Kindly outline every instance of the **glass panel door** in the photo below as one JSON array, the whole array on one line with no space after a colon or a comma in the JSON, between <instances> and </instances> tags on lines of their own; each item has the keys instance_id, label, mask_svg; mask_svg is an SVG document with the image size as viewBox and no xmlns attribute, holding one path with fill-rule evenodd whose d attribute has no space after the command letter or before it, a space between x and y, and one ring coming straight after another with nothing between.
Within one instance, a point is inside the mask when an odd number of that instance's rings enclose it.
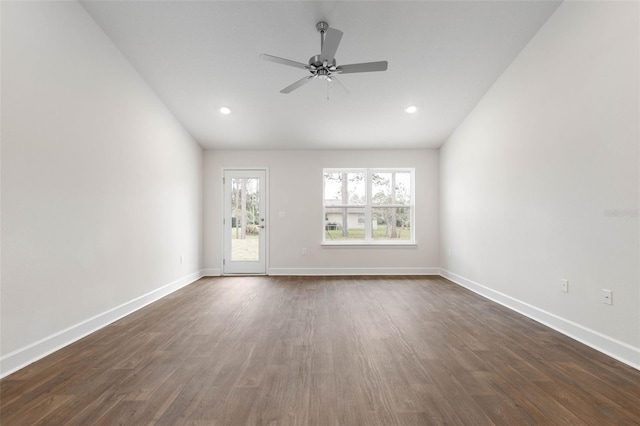
<instances>
[{"instance_id":1,"label":"glass panel door","mask_svg":"<svg viewBox=\"0 0 640 426\"><path fill-rule=\"evenodd\" d=\"M267 235L265 201L265 188L266 172L262 170L226 170L224 174L225 198L224 235L224 249L223 270L225 274L266 274L266 239Z\"/></svg>"}]
</instances>

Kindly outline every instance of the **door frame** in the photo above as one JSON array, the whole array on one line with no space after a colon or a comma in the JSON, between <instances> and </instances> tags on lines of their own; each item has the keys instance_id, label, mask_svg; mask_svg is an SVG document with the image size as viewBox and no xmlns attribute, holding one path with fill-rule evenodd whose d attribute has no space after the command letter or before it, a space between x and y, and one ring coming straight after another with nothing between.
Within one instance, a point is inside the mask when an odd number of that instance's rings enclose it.
<instances>
[{"instance_id":1,"label":"door frame","mask_svg":"<svg viewBox=\"0 0 640 426\"><path fill-rule=\"evenodd\" d=\"M221 256L220 260L221 268L221 275L225 276L252 275L268 275L269 269L269 238L270 232L269 209L269 167L257 166L259 167L222 167L221 171L222 195L222 222ZM265 223L265 227L263 231L265 241L264 248L265 271L258 273L233 273L225 272L225 228L226 226L225 221L227 205L225 186L225 174L230 171L237 171L241 172L250 171L257 171L264 172L264 213L262 217Z\"/></svg>"}]
</instances>

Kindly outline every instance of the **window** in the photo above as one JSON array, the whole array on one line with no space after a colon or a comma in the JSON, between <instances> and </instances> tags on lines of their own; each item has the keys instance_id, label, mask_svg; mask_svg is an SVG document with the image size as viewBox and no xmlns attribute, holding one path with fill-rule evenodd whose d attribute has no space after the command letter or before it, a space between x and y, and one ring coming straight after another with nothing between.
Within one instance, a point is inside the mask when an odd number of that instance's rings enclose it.
<instances>
[{"instance_id":1,"label":"window","mask_svg":"<svg viewBox=\"0 0 640 426\"><path fill-rule=\"evenodd\" d=\"M324 244L346 245L351 244L414 244L414 219L415 215L414 196L414 169L323 169L323 189Z\"/></svg>"}]
</instances>

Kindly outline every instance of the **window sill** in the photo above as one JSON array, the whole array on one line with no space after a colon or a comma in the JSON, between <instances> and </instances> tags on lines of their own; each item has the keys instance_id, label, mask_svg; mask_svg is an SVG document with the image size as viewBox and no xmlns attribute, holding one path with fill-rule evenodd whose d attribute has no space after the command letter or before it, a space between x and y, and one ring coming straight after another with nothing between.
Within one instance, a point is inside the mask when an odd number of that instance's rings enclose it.
<instances>
[{"instance_id":1,"label":"window sill","mask_svg":"<svg viewBox=\"0 0 640 426\"><path fill-rule=\"evenodd\" d=\"M345 241L340 241L338 242L325 242L321 243L322 247L371 247L375 248L378 247L417 247L417 243L412 241L404 242L371 242L359 241L355 242Z\"/></svg>"}]
</instances>

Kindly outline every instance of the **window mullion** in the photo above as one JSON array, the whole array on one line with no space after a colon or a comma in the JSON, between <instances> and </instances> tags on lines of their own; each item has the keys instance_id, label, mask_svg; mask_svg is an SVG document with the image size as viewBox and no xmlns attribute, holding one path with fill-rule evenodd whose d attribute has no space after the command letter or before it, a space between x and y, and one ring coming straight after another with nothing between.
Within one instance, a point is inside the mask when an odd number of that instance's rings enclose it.
<instances>
[{"instance_id":1,"label":"window mullion","mask_svg":"<svg viewBox=\"0 0 640 426\"><path fill-rule=\"evenodd\" d=\"M373 232L372 227L371 196L371 186L370 182L371 178L371 173L368 168L366 172L365 191L365 241L370 241L373 239L372 232Z\"/></svg>"}]
</instances>

